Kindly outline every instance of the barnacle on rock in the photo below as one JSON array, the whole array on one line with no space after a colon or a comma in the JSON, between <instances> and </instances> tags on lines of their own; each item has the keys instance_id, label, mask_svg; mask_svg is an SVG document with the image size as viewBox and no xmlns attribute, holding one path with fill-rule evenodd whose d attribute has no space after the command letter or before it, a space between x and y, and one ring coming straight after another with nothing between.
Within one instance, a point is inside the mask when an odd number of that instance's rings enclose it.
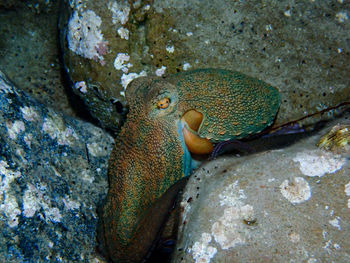
<instances>
[{"instance_id":1,"label":"barnacle on rock","mask_svg":"<svg viewBox=\"0 0 350 263\"><path fill-rule=\"evenodd\" d=\"M319 147L327 150L334 151L348 151L350 150L349 146L350 140L350 125L345 125L337 124L326 134L321 138L317 145Z\"/></svg>"}]
</instances>

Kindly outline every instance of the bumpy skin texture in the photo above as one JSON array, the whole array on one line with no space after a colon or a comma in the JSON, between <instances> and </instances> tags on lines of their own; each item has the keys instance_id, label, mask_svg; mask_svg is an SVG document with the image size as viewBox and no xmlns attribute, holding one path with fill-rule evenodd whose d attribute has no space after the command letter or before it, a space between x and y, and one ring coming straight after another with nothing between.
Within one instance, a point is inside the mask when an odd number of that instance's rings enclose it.
<instances>
[{"instance_id":1,"label":"bumpy skin texture","mask_svg":"<svg viewBox=\"0 0 350 263\"><path fill-rule=\"evenodd\" d=\"M241 73L224 70L206 69L201 70L186 72L172 76L169 81L178 87L179 95L183 109L190 108L195 109L203 114L204 118L198 132L201 137L210 139L214 142L236 139L240 139L259 132L268 126L272 124L280 104L280 95L277 89L257 79L248 76Z\"/></svg>"},{"instance_id":2,"label":"bumpy skin texture","mask_svg":"<svg viewBox=\"0 0 350 263\"><path fill-rule=\"evenodd\" d=\"M110 186L103 214L103 222L105 242L111 258L114 262L138 262L142 260L151 246L166 215L167 210L178 189L175 183L189 175L194 167L193 161L184 141L182 130L184 123L181 119L184 113L193 109L203 114L203 120L197 133L204 138L208 138L214 142L226 140L243 138L259 131L272 124L280 103L279 91L263 82L236 72L214 69L203 69L173 75L167 78L140 78L133 81L126 90L126 98L130 108L126 122L122 128L111 156L109 167L109 182ZM170 103L168 107L164 109L157 107L158 102L169 97Z\"/></svg>"}]
</instances>

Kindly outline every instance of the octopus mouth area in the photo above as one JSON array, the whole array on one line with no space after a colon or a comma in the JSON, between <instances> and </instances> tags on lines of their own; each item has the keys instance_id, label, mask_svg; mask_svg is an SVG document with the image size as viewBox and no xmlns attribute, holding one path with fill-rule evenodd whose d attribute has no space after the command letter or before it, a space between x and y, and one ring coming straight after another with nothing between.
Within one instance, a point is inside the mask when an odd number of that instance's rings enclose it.
<instances>
[{"instance_id":1,"label":"octopus mouth area","mask_svg":"<svg viewBox=\"0 0 350 263\"><path fill-rule=\"evenodd\" d=\"M191 153L201 155L209 154L213 151L214 147L213 143L209 139L203 138L198 135L198 131L203 120L203 114L195 110L189 110L182 116L182 120L186 123L185 124L182 130L186 146Z\"/></svg>"}]
</instances>

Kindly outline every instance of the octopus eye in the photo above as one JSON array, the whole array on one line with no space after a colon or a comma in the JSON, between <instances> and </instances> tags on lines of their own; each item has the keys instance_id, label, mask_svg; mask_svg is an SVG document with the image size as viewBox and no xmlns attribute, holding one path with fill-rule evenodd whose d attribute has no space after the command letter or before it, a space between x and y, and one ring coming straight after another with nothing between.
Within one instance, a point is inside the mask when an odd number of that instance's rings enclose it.
<instances>
[{"instance_id":1,"label":"octopus eye","mask_svg":"<svg viewBox=\"0 0 350 263\"><path fill-rule=\"evenodd\" d=\"M161 99L160 101L158 101L157 105L158 109L165 109L169 107L170 103L171 102L169 98L165 98Z\"/></svg>"}]
</instances>

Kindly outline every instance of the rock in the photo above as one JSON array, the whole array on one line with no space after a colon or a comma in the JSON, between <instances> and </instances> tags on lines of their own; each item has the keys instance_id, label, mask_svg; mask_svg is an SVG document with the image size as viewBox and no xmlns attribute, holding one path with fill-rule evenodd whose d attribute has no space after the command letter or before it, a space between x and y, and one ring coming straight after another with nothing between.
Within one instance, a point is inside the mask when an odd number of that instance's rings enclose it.
<instances>
[{"instance_id":1,"label":"rock","mask_svg":"<svg viewBox=\"0 0 350 263\"><path fill-rule=\"evenodd\" d=\"M64 116L53 110L45 107L12 85L1 72L0 77L0 128L1 147L0 164L0 222L2 230L0 236L0 262L42 262L46 261L61 262L101 262L95 251L96 244L97 206L105 196L107 191L107 162L113 143L113 139L101 129L83 121Z\"/></svg>"},{"instance_id":2,"label":"rock","mask_svg":"<svg viewBox=\"0 0 350 263\"><path fill-rule=\"evenodd\" d=\"M314 135L285 148L271 150L243 157L224 156L206 164L194 173L185 189L181 203L182 215L180 221L179 238L175 252L173 262L316 262L350 262L350 224L350 178L349 147L338 152L326 151L316 146L321 137L330 131L333 132L332 127L339 124L343 127L350 124L349 115L346 119L339 120Z\"/></svg>"},{"instance_id":3,"label":"rock","mask_svg":"<svg viewBox=\"0 0 350 263\"><path fill-rule=\"evenodd\" d=\"M59 12L60 1L32 0L27 1L7 0L5 1L0 1L1 20L0 39L2 39L0 53L0 70L4 72L14 83L19 88L23 90L45 105L69 115L77 115L69 104L69 100L73 98L67 94L62 80L61 73L62 70L59 58L59 51L57 47L58 37L57 23ZM78 107L74 110L81 110Z\"/></svg>"},{"instance_id":4,"label":"rock","mask_svg":"<svg viewBox=\"0 0 350 263\"><path fill-rule=\"evenodd\" d=\"M350 99L349 70L349 58L347 34L350 28L349 11L349 3L341 1L328 2L320 1L293 2L287 1L234 1L220 0L213 3L209 1L159 0L147 1L101 0L97 1L85 0L73 3L66 10L66 17L61 24L62 40L65 40L65 60L67 69L73 81L73 90L81 96L95 116L105 127L116 128L120 119L119 114L125 105L124 92L126 85L132 78L142 75L157 75L170 74L190 69L211 67L229 69L251 75L279 88L282 94L283 101L276 123L282 123L339 103Z\"/></svg>"}]
</instances>

